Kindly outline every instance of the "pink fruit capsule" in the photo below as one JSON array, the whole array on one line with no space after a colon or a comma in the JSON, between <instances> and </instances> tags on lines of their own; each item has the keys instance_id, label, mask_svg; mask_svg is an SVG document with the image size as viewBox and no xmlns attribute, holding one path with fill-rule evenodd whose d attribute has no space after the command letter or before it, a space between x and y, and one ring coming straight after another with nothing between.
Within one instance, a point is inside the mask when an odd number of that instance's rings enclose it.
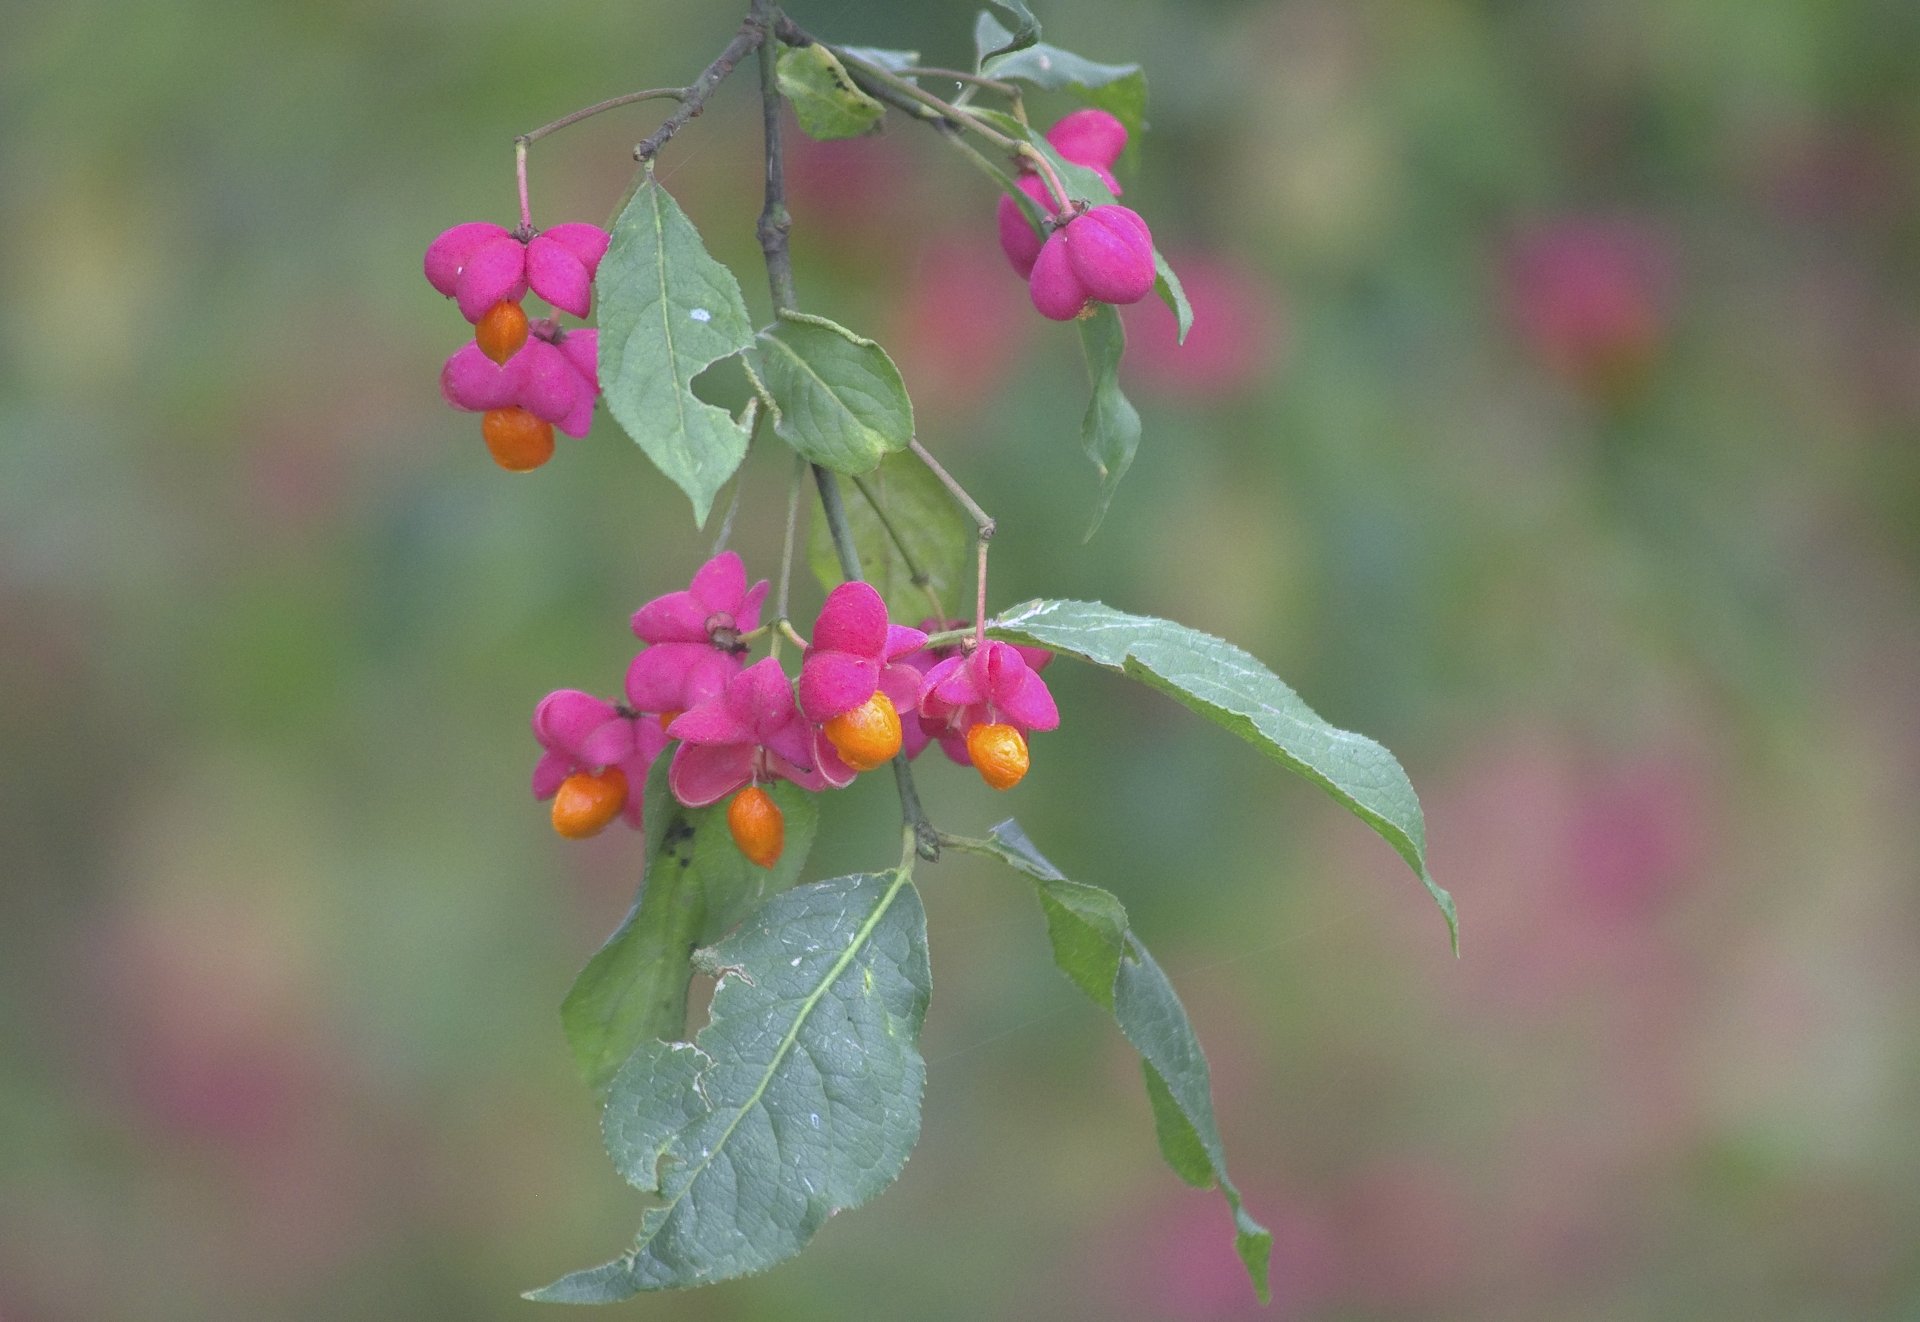
<instances>
[{"instance_id":1,"label":"pink fruit capsule","mask_svg":"<svg viewBox=\"0 0 1920 1322\"><path fill-rule=\"evenodd\" d=\"M1096 207L1073 220L1060 231L1069 265L1088 297L1108 303L1131 304L1145 297L1153 288L1155 277L1152 237L1143 219L1130 209L1118 204Z\"/></svg>"},{"instance_id":2,"label":"pink fruit capsule","mask_svg":"<svg viewBox=\"0 0 1920 1322\"><path fill-rule=\"evenodd\" d=\"M1043 238L1028 219L1024 211L1012 197L1003 194L999 199L997 216L1000 244L1010 263L1021 277L1028 277L1041 250ZM1024 175L1017 180L1018 187L1041 208L1043 213L1052 214L1052 199L1043 181L1033 175Z\"/></svg>"},{"instance_id":3,"label":"pink fruit capsule","mask_svg":"<svg viewBox=\"0 0 1920 1322\"><path fill-rule=\"evenodd\" d=\"M1050 319L1064 321L1076 318L1089 302L1089 291L1076 272L1068 254L1067 235L1072 225L1052 233L1045 241L1033 265L1029 279L1030 297L1036 309Z\"/></svg>"},{"instance_id":4,"label":"pink fruit capsule","mask_svg":"<svg viewBox=\"0 0 1920 1322\"><path fill-rule=\"evenodd\" d=\"M1047 131L1047 140L1067 161L1104 171L1110 170L1127 145L1128 131L1118 119L1106 111L1095 108L1083 108L1066 115Z\"/></svg>"}]
</instances>

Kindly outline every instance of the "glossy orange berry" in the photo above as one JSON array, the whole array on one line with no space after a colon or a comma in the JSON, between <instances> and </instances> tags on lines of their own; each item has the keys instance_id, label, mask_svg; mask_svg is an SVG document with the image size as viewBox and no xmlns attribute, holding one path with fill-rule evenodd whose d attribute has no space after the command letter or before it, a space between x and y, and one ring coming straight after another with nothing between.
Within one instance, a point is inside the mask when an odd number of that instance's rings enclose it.
<instances>
[{"instance_id":1,"label":"glossy orange berry","mask_svg":"<svg viewBox=\"0 0 1920 1322\"><path fill-rule=\"evenodd\" d=\"M757 786L750 786L737 793L728 806L727 817L732 838L744 856L760 868L771 868L778 861L784 849L784 821L780 810L767 792Z\"/></svg>"},{"instance_id":2,"label":"glossy orange berry","mask_svg":"<svg viewBox=\"0 0 1920 1322\"><path fill-rule=\"evenodd\" d=\"M966 732L966 745L973 764L987 785L998 790L1010 789L1025 777L1030 765L1029 750L1021 732L1010 724L976 724Z\"/></svg>"},{"instance_id":3,"label":"glossy orange berry","mask_svg":"<svg viewBox=\"0 0 1920 1322\"><path fill-rule=\"evenodd\" d=\"M552 823L556 832L569 839L584 839L599 834L625 807L628 791L627 778L620 768L610 766L598 773L576 772L563 781L555 795L552 807Z\"/></svg>"},{"instance_id":4,"label":"glossy orange berry","mask_svg":"<svg viewBox=\"0 0 1920 1322\"><path fill-rule=\"evenodd\" d=\"M482 421L482 433L489 452L500 467L513 472L531 471L545 463L554 453L553 426L520 406L485 411Z\"/></svg>"},{"instance_id":5,"label":"glossy orange berry","mask_svg":"<svg viewBox=\"0 0 1920 1322\"><path fill-rule=\"evenodd\" d=\"M903 741L901 720L895 707L884 693L876 692L866 703L827 721L823 727L824 734L848 766L858 772L870 771L886 764L900 751Z\"/></svg>"},{"instance_id":6,"label":"glossy orange berry","mask_svg":"<svg viewBox=\"0 0 1920 1322\"><path fill-rule=\"evenodd\" d=\"M528 319L518 302L503 300L494 304L475 325L475 339L482 352L496 363L505 364L527 341L529 330Z\"/></svg>"}]
</instances>

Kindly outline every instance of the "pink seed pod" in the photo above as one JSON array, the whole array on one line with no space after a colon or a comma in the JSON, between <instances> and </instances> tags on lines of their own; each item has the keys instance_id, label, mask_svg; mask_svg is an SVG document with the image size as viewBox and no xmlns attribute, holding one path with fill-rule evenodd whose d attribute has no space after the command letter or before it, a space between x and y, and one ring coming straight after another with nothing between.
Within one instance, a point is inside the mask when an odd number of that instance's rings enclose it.
<instances>
[{"instance_id":1,"label":"pink seed pod","mask_svg":"<svg viewBox=\"0 0 1920 1322\"><path fill-rule=\"evenodd\" d=\"M1049 235L1033 265L1029 279L1030 296L1036 309L1051 320L1068 321L1078 316L1090 300L1089 291L1077 274L1068 255L1067 232L1070 225Z\"/></svg>"},{"instance_id":2,"label":"pink seed pod","mask_svg":"<svg viewBox=\"0 0 1920 1322\"><path fill-rule=\"evenodd\" d=\"M1106 111L1094 108L1083 108L1066 115L1045 133L1048 141L1067 161L1100 170L1105 177L1128 144L1128 130L1118 119Z\"/></svg>"},{"instance_id":3,"label":"pink seed pod","mask_svg":"<svg viewBox=\"0 0 1920 1322\"><path fill-rule=\"evenodd\" d=\"M1154 287L1155 273L1152 237L1144 220L1129 208L1118 205L1098 206L1071 221L1059 232L1071 270L1090 298L1116 304L1131 304L1145 297Z\"/></svg>"},{"instance_id":4,"label":"pink seed pod","mask_svg":"<svg viewBox=\"0 0 1920 1322\"><path fill-rule=\"evenodd\" d=\"M1041 250L1043 239L1030 222L1023 210L1013 198L1003 194L999 198L997 215L1000 244L1010 263L1022 278L1028 277ZM1043 181L1034 175L1023 175L1017 181L1019 188L1047 214L1053 214L1053 201Z\"/></svg>"}]
</instances>

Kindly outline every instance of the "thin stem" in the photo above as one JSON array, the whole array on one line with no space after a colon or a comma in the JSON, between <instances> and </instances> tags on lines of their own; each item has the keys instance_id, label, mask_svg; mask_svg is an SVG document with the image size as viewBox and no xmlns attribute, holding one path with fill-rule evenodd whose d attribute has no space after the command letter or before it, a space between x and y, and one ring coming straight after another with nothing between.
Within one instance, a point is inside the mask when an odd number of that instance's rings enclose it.
<instances>
[{"instance_id":1,"label":"thin stem","mask_svg":"<svg viewBox=\"0 0 1920 1322\"><path fill-rule=\"evenodd\" d=\"M1017 152L1021 145L1018 141L994 129L966 110L936 96L909 80L896 75L882 67L836 48L830 48L843 63L866 79L880 84L937 112L946 119L1010 152Z\"/></svg>"},{"instance_id":2,"label":"thin stem","mask_svg":"<svg viewBox=\"0 0 1920 1322\"><path fill-rule=\"evenodd\" d=\"M941 831L938 835L938 843L943 847L994 857L999 856L992 842L987 840L954 835Z\"/></svg>"},{"instance_id":3,"label":"thin stem","mask_svg":"<svg viewBox=\"0 0 1920 1322\"><path fill-rule=\"evenodd\" d=\"M972 644L977 649L985 643L985 632L989 544L996 530L996 523L923 445L915 438L909 442L912 451L963 506L975 522L977 546L976 604Z\"/></svg>"},{"instance_id":4,"label":"thin stem","mask_svg":"<svg viewBox=\"0 0 1920 1322\"><path fill-rule=\"evenodd\" d=\"M1044 154L1030 144L1021 143L1016 154L1032 162L1041 173L1056 201L1056 214L1064 218L1071 219L1074 208L1066 186L1053 165Z\"/></svg>"},{"instance_id":5,"label":"thin stem","mask_svg":"<svg viewBox=\"0 0 1920 1322\"><path fill-rule=\"evenodd\" d=\"M986 89L1015 102L1022 100L1021 90L1014 84L962 71L942 68L915 66L894 71L902 78L921 76L945 79Z\"/></svg>"},{"instance_id":6,"label":"thin stem","mask_svg":"<svg viewBox=\"0 0 1920 1322\"><path fill-rule=\"evenodd\" d=\"M984 644L986 612L989 541L983 537L977 541L977 581L974 644L976 650Z\"/></svg>"},{"instance_id":7,"label":"thin stem","mask_svg":"<svg viewBox=\"0 0 1920 1322\"><path fill-rule=\"evenodd\" d=\"M732 533L739 508L744 479L738 471L734 476L732 494L711 554L718 555L724 551ZM737 422L747 434L749 449L755 440L763 413L758 397L748 399Z\"/></svg>"},{"instance_id":8,"label":"thin stem","mask_svg":"<svg viewBox=\"0 0 1920 1322\"><path fill-rule=\"evenodd\" d=\"M634 148L634 160L650 161L686 123L701 113L709 96L747 54L757 48L764 48L771 26L766 14L767 5L755 0L752 15L742 23L740 30L719 55L679 96L679 106L655 131Z\"/></svg>"},{"instance_id":9,"label":"thin stem","mask_svg":"<svg viewBox=\"0 0 1920 1322\"><path fill-rule=\"evenodd\" d=\"M796 454L787 507L780 574L775 613L775 620L784 625L789 617L790 586L795 545L798 514L807 469L804 458ZM770 646L770 655L779 656L780 634L777 630Z\"/></svg>"},{"instance_id":10,"label":"thin stem","mask_svg":"<svg viewBox=\"0 0 1920 1322\"><path fill-rule=\"evenodd\" d=\"M947 617L927 571L918 562L900 530L889 515L881 501L864 478L856 476L850 479L875 514L909 572L910 581L926 595L936 619L944 622Z\"/></svg>"},{"instance_id":11,"label":"thin stem","mask_svg":"<svg viewBox=\"0 0 1920 1322\"><path fill-rule=\"evenodd\" d=\"M963 627L929 633L923 645L930 651L968 642L974 637L975 629L971 623Z\"/></svg>"},{"instance_id":12,"label":"thin stem","mask_svg":"<svg viewBox=\"0 0 1920 1322\"><path fill-rule=\"evenodd\" d=\"M979 540L991 540L996 528L996 521L981 508L917 438L910 441L910 449L961 504L976 524Z\"/></svg>"},{"instance_id":13,"label":"thin stem","mask_svg":"<svg viewBox=\"0 0 1920 1322\"><path fill-rule=\"evenodd\" d=\"M549 135L586 119L619 107L647 100L662 99L685 100L695 92L693 87L673 87L640 90L611 98L575 111L516 138L516 143L524 147Z\"/></svg>"},{"instance_id":14,"label":"thin stem","mask_svg":"<svg viewBox=\"0 0 1920 1322\"><path fill-rule=\"evenodd\" d=\"M863 580L864 576L846 515L842 498L835 475L817 464L812 469L824 512L843 577L849 581Z\"/></svg>"},{"instance_id":15,"label":"thin stem","mask_svg":"<svg viewBox=\"0 0 1920 1322\"><path fill-rule=\"evenodd\" d=\"M521 228L528 231L532 229L530 209L527 168L527 139L522 138L515 141L516 175L521 224Z\"/></svg>"}]
</instances>

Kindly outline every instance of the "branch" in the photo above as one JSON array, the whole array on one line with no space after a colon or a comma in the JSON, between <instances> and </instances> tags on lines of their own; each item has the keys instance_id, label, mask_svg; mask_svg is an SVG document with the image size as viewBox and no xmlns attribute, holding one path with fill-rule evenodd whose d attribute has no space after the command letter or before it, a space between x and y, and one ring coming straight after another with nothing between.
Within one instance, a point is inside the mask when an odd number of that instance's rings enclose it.
<instances>
[{"instance_id":1,"label":"branch","mask_svg":"<svg viewBox=\"0 0 1920 1322\"><path fill-rule=\"evenodd\" d=\"M765 203L756 229L766 264L775 314L794 308L795 292L788 242L791 219L785 203L779 96L772 45L762 41L758 51L765 143ZM842 573L849 582L864 579L835 476L817 464L811 468ZM933 862L939 855L939 833L920 804L904 750L892 760L904 826L919 856ZM762 34L792 25L775 15L772 0L752 0L747 26Z\"/></svg>"},{"instance_id":2,"label":"branch","mask_svg":"<svg viewBox=\"0 0 1920 1322\"><path fill-rule=\"evenodd\" d=\"M686 89L680 89L679 106L655 131L634 148L633 155L636 161L650 161L686 123L701 113L709 96L747 54L765 45L769 29L763 6L756 0L753 15L743 22L740 30L714 61Z\"/></svg>"},{"instance_id":3,"label":"branch","mask_svg":"<svg viewBox=\"0 0 1920 1322\"><path fill-rule=\"evenodd\" d=\"M693 94L693 87L649 89L623 94L575 111L527 133L518 136L515 140L518 144L528 145L582 120L625 105L653 99L672 99L684 102Z\"/></svg>"}]
</instances>

